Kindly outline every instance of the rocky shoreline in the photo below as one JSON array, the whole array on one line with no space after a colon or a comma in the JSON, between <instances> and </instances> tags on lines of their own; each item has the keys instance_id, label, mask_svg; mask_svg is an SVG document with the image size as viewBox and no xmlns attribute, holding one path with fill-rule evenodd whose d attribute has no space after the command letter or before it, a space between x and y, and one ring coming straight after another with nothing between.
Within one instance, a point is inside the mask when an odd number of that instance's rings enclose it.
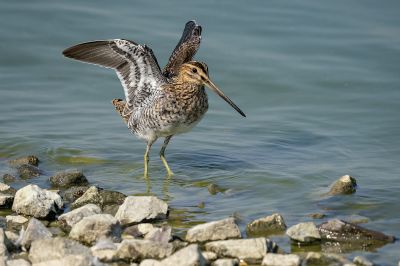
<instances>
[{"instance_id":1,"label":"rocky shoreline","mask_svg":"<svg viewBox=\"0 0 400 266\"><path fill-rule=\"evenodd\" d=\"M40 188L36 185L30 184L18 190L12 188L12 183L19 178L26 179L41 175L37 156L28 156L9 161L10 166L15 168L15 176L11 174L4 174L3 179L4 183L0 183L0 208L13 212L5 217L0 217L0 265L72 265L139 265L143 266L174 265L211 265L215 266L248 265L282 266L287 265L374 265L371 261L359 256L351 260L340 254L349 246L353 249L363 250L367 247L378 247L394 242L395 238L341 219L332 219L318 225L313 222L299 223L287 228L283 217L278 213L259 218L246 225L246 238L244 238L234 218L231 217L194 226L187 231L184 238L174 235L174 228L166 224L160 225L160 221L168 221L169 204L154 196L127 196L122 193L92 186L82 172L74 170L60 172L48 178L53 190ZM272 234L286 234L291 242L301 247L316 245L321 247L322 252L301 252L288 254L267 237ZM331 187L328 196L354 193L356 189L356 180L347 175L337 180ZM314 219L322 218L323 214L311 214ZM208 190L218 191L213 187Z\"/></svg>"}]
</instances>

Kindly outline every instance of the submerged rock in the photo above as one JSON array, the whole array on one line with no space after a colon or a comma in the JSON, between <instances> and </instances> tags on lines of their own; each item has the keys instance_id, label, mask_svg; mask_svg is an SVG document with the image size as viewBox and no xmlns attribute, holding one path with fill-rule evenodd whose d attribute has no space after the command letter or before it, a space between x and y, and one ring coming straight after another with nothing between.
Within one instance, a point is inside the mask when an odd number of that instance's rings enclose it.
<instances>
[{"instance_id":1,"label":"submerged rock","mask_svg":"<svg viewBox=\"0 0 400 266\"><path fill-rule=\"evenodd\" d=\"M44 218L48 217L53 216L63 207L63 203L60 195L54 192L40 188L36 185L27 185L16 192L12 208L12 210L20 214L28 215L37 218Z\"/></svg>"},{"instance_id":2,"label":"submerged rock","mask_svg":"<svg viewBox=\"0 0 400 266\"><path fill-rule=\"evenodd\" d=\"M156 242L148 240L130 239L131 240L123 240L119 246L116 254L116 258L127 262L136 261L140 261L144 259L162 259L171 255L173 251L173 247L171 243L165 244Z\"/></svg>"},{"instance_id":3,"label":"submerged rock","mask_svg":"<svg viewBox=\"0 0 400 266\"><path fill-rule=\"evenodd\" d=\"M32 242L36 240L50 238L52 237L52 234L41 222L34 218L31 218L25 231L23 234L21 242L21 246L25 248L27 251L30 247Z\"/></svg>"},{"instance_id":4,"label":"submerged rock","mask_svg":"<svg viewBox=\"0 0 400 266\"><path fill-rule=\"evenodd\" d=\"M357 182L356 184L356 179L348 175L345 175L343 176L333 183L328 194L332 195L347 194L351 194L355 192L356 192Z\"/></svg>"},{"instance_id":5,"label":"submerged rock","mask_svg":"<svg viewBox=\"0 0 400 266\"><path fill-rule=\"evenodd\" d=\"M56 187L70 187L76 185L87 185L88 181L82 172L77 170L68 170L66 171L58 172L54 175L49 178L51 184Z\"/></svg>"},{"instance_id":6,"label":"submerged rock","mask_svg":"<svg viewBox=\"0 0 400 266\"><path fill-rule=\"evenodd\" d=\"M58 219L62 228L67 231L71 229L72 225L73 226L84 218L93 215L102 213L101 212L101 210L99 206L92 204L88 204L81 207L59 216Z\"/></svg>"},{"instance_id":7,"label":"submerged rock","mask_svg":"<svg viewBox=\"0 0 400 266\"><path fill-rule=\"evenodd\" d=\"M16 177L10 174L7 174L7 173L3 175L3 181L7 183L10 183L15 181L16 179Z\"/></svg>"},{"instance_id":8,"label":"submerged rock","mask_svg":"<svg viewBox=\"0 0 400 266\"><path fill-rule=\"evenodd\" d=\"M376 242L390 243L395 241L395 237L393 236L386 235L380 232L367 229L357 225L353 224L337 219L332 219L318 226L319 231L322 239L327 240L342 242L361 242L365 245L372 245Z\"/></svg>"},{"instance_id":9,"label":"submerged rock","mask_svg":"<svg viewBox=\"0 0 400 266\"><path fill-rule=\"evenodd\" d=\"M39 158L34 155L28 155L30 156L26 156L15 159L9 161L9 164L14 167L21 166L19 165L27 164L35 166L38 166L39 162Z\"/></svg>"},{"instance_id":10,"label":"submerged rock","mask_svg":"<svg viewBox=\"0 0 400 266\"><path fill-rule=\"evenodd\" d=\"M207 186L207 188L208 190L211 195L216 195L218 193L222 193L226 191L226 189L224 189L219 186L215 184L212 183Z\"/></svg>"},{"instance_id":11,"label":"submerged rock","mask_svg":"<svg viewBox=\"0 0 400 266\"><path fill-rule=\"evenodd\" d=\"M18 174L20 178L25 179L26 179L39 176L41 175L41 171L35 166L28 164L23 164L19 166L18 165L17 170Z\"/></svg>"},{"instance_id":12,"label":"submerged rock","mask_svg":"<svg viewBox=\"0 0 400 266\"><path fill-rule=\"evenodd\" d=\"M77 199L81 197L89 188L89 186L73 186L62 192L61 191L61 195L64 201L67 202L73 202Z\"/></svg>"},{"instance_id":13,"label":"submerged rock","mask_svg":"<svg viewBox=\"0 0 400 266\"><path fill-rule=\"evenodd\" d=\"M95 214L90 216L85 217L73 226L70 232L69 237L76 240L89 245L93 244L97 241L104 238L111 238L113 241L118 242L120 241L121 233L121 227L117 219L112 216L108 214Z\"/></svg>"},{"instance_id":14,"label":"submerged rock","mask_svg":"<svg viewBox=\"0 0 400 266\"><path fill-rule=\"evenodd\" d=\"M125 199L124 203L120 206L115 216L123 225L127 225L141 222L147 220L162 219L167 217L168 209L168 204L154 196L130 196Z\"/></svg>"},{"instance_id":15,"label":"submerged rock","mask_svg":"<svg viewBox=\"0 0 400 266\"><path fill-rule=\"evenodd\" d=\"M300 242L306 243L310 243L315 241L319 241L321 238L320 234L317 228L313 222L307 222L303 223L300 223L289 228L286 233L291 239Z\"/></svg>"},{"instance_id":16,"label":"submerged rock","mask_svg":"<svg viewBox=\"0 0 400 266\"><path fill-rule=\"evenodd\" d=\"M312 213L307 216L313 219L322 219L326 217L326 215L322 213Z\"/></svg>"},{"instance_id":17,"label":"submerged rock","mask_svg":"<svg viewBox=\"0 0 400 266\"><path fill-rule=\"evenodd\" d=\"M210 222L198 225L195 226L188 230L186 236L185 240L189 242L203 242L217 240L222 240L234 238L241 238L240 228L236 224L234 218L228 218L222 220Z\"/></svg>"},{"instance_id":18,"label":"submerged rock","mask_svg":"<svg viewBox=\"0 0 400 266\"><path fill-rule=\"evenodd\" d=\"M246 230L248 235L267 235L276 232L280 232L285 231L287 226L286 225L282 216L278 213L277 213L272 214L272 215L257 219L253 221L247 225Z\"/></svg>"},{"instance_id":19,"label":"submerged rock","mask_svg":"<svg viewBox=\"0 0 400 266\"><path fill-rule=\"evenodd\" d=\"M44 239L36 240L31 243L31 247L29 253L29 258L32 263L36 263L45 262L53 260L59 260L70 255L81 255L85 257L91 257L90 249L76 241L70 239L57 237L57 238ZM59 265L66 265L64 264L56 264Z\"/></svg>"},{"instance_id":20,"label":"submerged rock","mask_svg":"<svg viewBox=\"0 0 400 266\"><path fill-rule=\"evenodd\" d=\"M300 266L301 264L301 260L299 256L295 254L277 254L269 253L264 256L261 266Z\"/></svg>"}]
</instances>

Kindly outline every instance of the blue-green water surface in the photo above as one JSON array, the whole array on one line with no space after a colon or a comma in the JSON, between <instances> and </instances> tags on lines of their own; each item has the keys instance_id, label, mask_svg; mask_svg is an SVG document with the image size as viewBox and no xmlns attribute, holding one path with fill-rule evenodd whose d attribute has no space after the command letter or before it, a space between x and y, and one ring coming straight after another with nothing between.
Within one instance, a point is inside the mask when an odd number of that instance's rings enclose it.
<instances>
[{"instance_id":1,"label":"blue-green water surface","mask_svg":"<svg viewBox=\"0 0 400 266\"><path fill-rule=\"evenodd\" d=\"M82 169L92 183L131 195L149 192L169 202L177 229L185 229L193 224L234 215L240 218L241 229L250 220L280 211L289 226L312 219L306 215L316 212L324 213L330 218L354 214L369 217L368 228L400 236L400 21L398 1L212 1L65 1L53 0L30 1L20 0L0 2L0 173L10 172L7 159L34 153L42 160L40 168L45 171L43 176L27 181L18 181L12 185L18 188L31 181L48 188L47 177L57 171L72 168ZM210 109L201 123L190 133L173 138L167 150L167 158L176 175L168 180L158 154L161 142L153 146L151 157L151 183L142 178L144 143L133 136L115 112L110 100L123 97L122 87L113 71L69 60L61 55L62 50L76 43L100 39L123 38L150 45L163 67L180 37L184 24L190 19L196 19L203 27L202 45L195 59L208 63L211 78L248 116L244 119L218 97L210 93ZM400 244L396 242L372 251L356 251L344 254L350 258L360 254L381 265L393 265L400 260ZM350 174L358 180L358 190L354 195L331 198L323 196L333 181L344 174ZM224 193L211 196L206 187L212 182L226 189ZM291 251L290 243L283 235L275 239L285 251Z\"/></svg>"}]
</instances>

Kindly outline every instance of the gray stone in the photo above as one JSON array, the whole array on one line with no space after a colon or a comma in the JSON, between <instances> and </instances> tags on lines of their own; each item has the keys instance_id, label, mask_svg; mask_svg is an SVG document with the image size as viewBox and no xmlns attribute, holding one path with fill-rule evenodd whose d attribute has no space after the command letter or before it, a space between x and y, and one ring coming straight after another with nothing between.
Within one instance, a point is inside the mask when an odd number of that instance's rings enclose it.
<instances>
[{"instance_id":1,"label":"gray stone","mask_svg":"<svg viewBox=\"0 0 400 266\"><path fill-rule=\"evenodd\" d=\"M20 178L25 179L31 178L33 177L37 177L41 175L41 171L35 166L28 164L23 164L17 167L17 172Z\"/></svg>"},{"instance_id":2,"label":"gray stone","mask_svg":"<svg viewBox=\"0 0 400 266\"><path fill-rule=\"evenodd\" d=\"M278 213L277 213L272 214L272 215L257 219L253 221L247 225L246 230L248 235L268 235L275 232L281 232L286 230L286 225L282 216Z\"/></svg>"},{"instance_id":3,"label":"gray stone","mask_svg":"<svg viewBox=\"0 0 400 266\"><path fill-rule=\"evenodd\" d=\"M35 263L31 265L33 266L83 266L96 266L99 264L94 262L93 257L89 256L79 255L68 255L64 257L59 259L50 260L38 263Z\"/></svg>"},{"instance_id":4,"label":"gray stone","mask_svg":"<svg viewBox=\"0 0 400 266\"><path fill-rule=\"evenodd\" d=\"M61 192L61 195L64 201L69 203L73 202L82 196L89 188L89 186L73 186Z\"/></svg>"},{"instance_id":5,"label":"gray stone","mask_svg":"<svg viewBox=\"0 0 400 266\"><path fill-rule=\"evenodd\" d=\"M239 261L238 259L224 258L223 259L219 259L215 261L210 265L212 266L239 266Z\"/></svg>"},{"instance_id":6,"label":"gray stone","mask_svg":"<svg viewBox=\"0 0 400 266\"><path fill-rule=\"evenodd\" d=\"M140 261L144 259L162 259L171 255L173 251L173 247L172 244L165 244L148 240L131 239L127 240L123 240L119 246L116 255L118 259L129 262L130 261Z\"/></svg>"},{"instance_id":7,"label":"gray stone","mask_svg":"<svg viewBox=\"0 0 400 266\"><path fill-rule=\"evenodd\" d=\"M308 243L316 241L319 241L321 238L320 234L317 228L313 222L306 222L304 223L300 223L289 228L286 233L291 239L300 242Z\"/></svg>"},{"instance_id":8,"label":"gray stone","mask_svg":"<svg viewBox=\"0 0 400 266\"><path fill-rule=\"evenodd\" d=\"M359 266L373 266L374 264L370 261L364 257L360 256L356 256L353 260L354 263Z\"/></svg>"},{"instance_id":9,"label":"gray stone","mask_svg":"<svg viewBox=\"0 0 400 266\"><path fill-rule=\"evenodd\" d=\"M7 174L7 173L3 175L3 181L7 183L10 183L15 181L16 179L16 177L10 174Z\"/></svg>"},{"instance_id":10,"label":"gray stone","mask_svg":"<svg viewBox=\"0 0 400 266\"><path fill-rule=\"evenodd\" d=\"M87 185L88 181L82 172L77 170L68 170L66 171L58 172L54 175L49 178L49 180L52 185L52 186L59 187L70 187L76 185Z\"/></svg>"},{"instance_id":11,"label":"gray stone","mask_svg":"<svg viewBox=\"0 0 400 266\"><path fill-rule=\"evenodd\" d=\"M39 162L39 158L34 155L28 155L30 156L26 156L15 159L9 161L9 164L14 167L21 166L19 165L27 164L35 166L38 166Z\"/></svg>"},{"instance_id":12,"label":"gray stone","mask_svg":"<svg viewBox=\"0 0 400 266\"><path fill-rule=\"evenodd\" d=\"M19 232L23 226L27 224L29 221L26 217L19 215L7 215L6 218L7 229L14 231Z\"/></svg>"},{"instance_id":13,"label":"gray stone","mask_svg":"<svg viewBox=\"0 0 400 266\"><path fill-rule=\"evenodd\" d=\"M70 230L72 226L73 226L84 218L93 215L102 213L101 212L101 210L99 206L92 204L88 204L83 206L64 214L61 215L57 218L60 222L60 226L65 230Z\"/></svg>"},{"instance_id":14,"label":"gray stone","mask_svg":"<svg viewBox=\"0 0 400 266\"><path fill-rule=\"evenodd\" d=\"M272 252L275 248L276 244L265 238L261 236L261 238L240 239L236 240L223 240L211 242L205 244L205 250L210 251L216 253L219 258L225 258L223 257L233 258L237 258L242 259L246 261L252 262L257 261L261 261L268 252Z\"/></svg>"},{"instance_id":15,"label":"gray stone","mask_svg":"<svg viewBox=\"0 0 400 266\"><path fill-rule=\"evenodd\" d=\"M115 216L123 225L127 225L141 222L145 220L163 219L167 217L168 207L167 203L153 196L130 196L125 199L124 203L120 206Z\"/></svg>"},{"instance_id":16,"label":"gray stone","mask_svg":"<svg viewBox=\"0 0 400 266\"><path fill-rule=\"evenodd\" d=\"M365 245L374 245L376 242L391 243L395 241L395 236L386 235L380 232L367 229L363 227L353 224L337 219L332 219L318 226L319 231L322 239L333 241L344 242L361 242Z\"/></svg>"},{"instance_id":17,"label":"gray stone","mask_svg":"<svg viewBox=\"0 0 400 266\"><path fill-rule=\"evenodd\" d=\"M7 266L31 266L31 263L28 261L24 259L11 259L13 260L8 260L6 263Z\"/></svg>"},{"instance_id":18,"label":"gray stone","mask_svg":"<svg viewBox=\"0 0 400 266\"><path fill-rule=\"evenodd\" d=\"M27 251L30 247L32 242L36 240L50 238L52 237L52 234L41 222L34 218L31 218L25 231L23 234L21 242L21 246L25 248Z\"/></svg>"},{"instance_id":19,"label":"gray stone","mask_svg":"<svg viewBox=\"0 0 400 266\"><path fill-rule=\"evenodd\" d=\"M203 250L202 255L208 264L210 264L210 263L218 258L216 253L208 251L204 251Z\"/></svg>"},{"instance_id":20,"label":"gray stone","mask_svg":"<svg viewBox=\"0 0 400 266\"><path fill-rule=\"evenodd\" d=\"M188 230L186 236L186 241L191 242L202 242L218 240L222 240L236 238L241 238L240 230L236 224L234 218L229 218L221 220L210 222L198 225L195 226Z\"/></svg>"},{"instance_id":21,"label":"gray stone","mask_svg":"<svg viewBox=\"0 0 400 266\"><path fill-rule=\"evenodd\" d=\"M99 189L95 186L91 186L90 188L86 190L86 191L82 196L77 199L71 204L71 208L74 209L78 208L87 204L94 204L100 207L104 206L103 205L103 199L100 194L99 191Z\"/></svg>"},{"instance_id":22,"label":"gray stone","mask_svg":"<svg viewBox=\"0 0 400 266\"><path fill-rule=\"evenodd\" d=\"M54 192L40 188L36 185L27 185L16 192L12 208L12 210L20 214L28 215L37 218L45 218L53 216L63 207L63 203L60 195Z\"/></svg>"},{"instance_id":23,"label":"gray stone","mask_svg":"<svg viewBox=\"0 0 400 266\"><path fill-rule=\"evenodd\" d=\"M125 199L127 196L121 192L102 189L100 190L99 191L101 197L102 197L104 206L115 205L120 205L124 203Z\"/></svg>"},{"instance_id":24,"label":"gray stone","mask_svg":"<svg viewBox=\"0 0 400 266\"><path fill-rule=\"evenodd\" d=\"M91 257L90 249L76 241L69 239L68 238L58 238L43 239L37 240L32 242L31 247L29 253L29 258L32 263L37 263L49 261L62 259L69 255L81 255L85 257ZM63 264L57 264L60 265L65 265Z\"/></svg>"},{"instance_id":25,"label":"gray stone","mask_svg":"<svg viewBox=\"0 0 400 266\"><path fill-rule=\"evenodd\" d=\"M168 243L172 238L172 230L171 226L165 225L160 228L155 228L149 232L145 235L144 239L151 240L157 242L164 243Z\"/></svg>"},{"instance_id":26,"label":"gray stone","mask_svg":"<svg viewBox=\"0 0 400 266\"><path fill-rule=\"evenodd\" d=\"M161 265L170 266L200 266L205 265L206 262L197 244L192 244L182 249L181 249L173 254L169 257L161 261Z\"/></svg>"},{"instance_id":27,"label":"gray stone","mask_svg":"<svg viewBox=\"0 0 400 266\"><path fill-rule=\"evenodd\" d=\"M69 237L76 240L89 245L94 244L98 240L104 238L112 238L114 242L119 242L121 237L121 228L120 224L117 219L112 216L108 214L95 214L90 216L85 217L73 226L70 232Z\"/></svg>"},{"instance_id":28,"label":"gray stone","mask_svg":"<svg viewBox=\"0 0 400 266\"><path fill-rule=\"evenodd\" d=\"M269 253L264 256L262 263L262 266L300 266L301 264L301 260L299 256L294 254L277 254Z\"/></svg>"},{"instance_id":29,"label":"gray stone","mask_svg":"<svg viewBox=\"0 0 400 266\"><path fill-rule=\"evenodd\" d=\"M308 266L325 265L342 265L349 264L352 263L343 257L337 254L329 253L309 252L305 255L304 264Z\"/></svg>"},{"instance_id":30,"label":"gray stone","mask_svg":"<svg viewBox=\"0 0 400 266\"><path fill-rule=\"evenodd\" d=\"M357 182L356 184L356 179L348 175L344 175L332 184L330 190L328 194L332 195L347 194L351 194L355 192L356 192Z\"/></svg>"}]
</instances>

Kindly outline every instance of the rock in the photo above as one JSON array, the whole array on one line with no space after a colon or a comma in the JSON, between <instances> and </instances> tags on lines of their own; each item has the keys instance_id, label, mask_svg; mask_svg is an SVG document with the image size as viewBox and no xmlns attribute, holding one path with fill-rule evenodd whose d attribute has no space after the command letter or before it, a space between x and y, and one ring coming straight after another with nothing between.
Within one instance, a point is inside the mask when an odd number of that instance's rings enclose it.
<instances>
[{"instance_id":1,"label":"rock","mask_svg":"<svg viewBox=\"0 0 400 266\"><path fill-rule=\"evenodd\" d=\"M69 203L73 202L77 199L81 197L89 188L89 186L73 186L61 192L61 195L64 201Z\"/></svg>"},{"instance_id":2,"label":"rock","mask_svg":"<svg viewBox=\"0 0 400 266\"><path fill-rule=\"evenodd\" d=\"M301 264L301 260L299 256L294 254L276 254L270 253L265 255L262 262L262 266L300 266Z\"/></svg>"},{"instance_id":3,"label":"rock","mask_svg":"<svg viewBox=\"0 0 400 266\"><path fill-rule=\"evenodd\" d=\"M41 175L41 171L35 166L28 164L23 164L19 166L18 165L17 170L18 174L20 178L25 179L26 179L39 176Z\"/></svg>"},{"instance_id":4,"label":"rock","mask_svg":"<svg viewBox=\"0 0 400 266\"><path fill-rule=\"evenodd\" d=\"M365 258L361 256L356 256L353 260L354 263L359 266L373 266L374 264L372 262Z\"/></svg>"},{"instance_id":5,"label":"rock","mask_svg":"<svg viewBox=\"0 0 400 266\"><path fill-rule=\"evenodd\" d=\"M4 174L3 177L3 181L7 183L10 183L15 181L16 179L16 177L10 174Z\"/></svg>"},{"instance_id":6,"label":"rock","mask_svg":"<svg viewBox=\"0 0 400 266\"><path fill-rule=\"evenodd\" d=\"M192 244L180 250L179 250L169 257L161 261L161 265L170 266L198 266L205 265L205 260L197 244Z\"/></svg>"},{"instance_id":7,"label":"rock","mask_svg":"<svg viewBox=\"0 0 400 266\"><path fill-rule=\"evenodd\" d=\"M19 215L7 215L6 218L7 229L14 231L19 232L23 226L27 224L29 220L23 216Z\"/></svg>"},{"instance_id":8,"label":"rock","mask_svg":"<svg viewBox=\"0 0 400 266\"><path fill-rule=\"evenodd\" d=\"M32 263L37 263L61 259L69 255L81 255L85 257L91 257L91 253L89 248L73 240L65 238L52 238L48 239L42 239L31 242L31 247L29 253L29 258ZM57 264L60 265L66 265L64 264Z\"/></svg>"},{"instance_id":9,"label":"rock","mask_svg":"<svg viewBox=\"0 0 400 266\"><path fill-rule=\"evenodd\" d=\"M307 222L303 223L300 223L289 228L286 233L291 239L300 242L306 243L310 243L315 241L319 241L321 238L320 234L317 228L313 222Z\"/></svg>"},{"instance_id":10,"label":"rock","mask_svg":"<svg viewBox=\"0 0 400 266\"><path fill-rule=\"evenodd\" d=\"M64 230L69 231L71 228L73 226L84 218L93 215L102 213L101 212L101 210L99 206L92 204L88 204L81 207L64 214L58 217L59 222L60 220L60 225Z\"/></svg>"},{"instance_id":11,"label":"rock","mask_svg":"<svg viewBox=\"0 0 400 266\"><path fill-rule=\"evenodd\" d=\"M82 172L77 170L68 170L66 171L58 172L54 175L49 178L51 185L57 187L70 187L76 185L87 185L88 181Z\"/></svg>"},{"instance_id":12,"label":"rock","mask_svg":"<svg viewBox=\"0 0 400 266\"><path fill-rule=\"evenodd\" d=\"M3 228L0 228L0 257L7 257L9 253L7 248L11 246L11 242L8 239L5 233Z\"/></svg>"},{"instance_id":13,"label":"rock","mask_svg":"<svg viewBox=\"0 0 400 266\"><path fill-rule=\"evenodd\" d=\"M307 216L313 219L322 219L326 217L326 215L322 213L312 213Z\"/></svg>"},{"instance_id":14,"label":"rock","mask_svg":"<svg viewBox=\"0 0 400 266\"><path fill-rule=\"evenodd\" d=\"M172 227L167 225L165 225L160 228L155 228L149 232L145 235L144 239L151 240L157 242L164 243L168 243L172 238Z\"/></svg>"},{"instance_id":15,"label":"rock","mask_svg":"<svg viewBox=\"0 0 400 266\"><path fill-rule=\"evenodd\" d=\"M127 225L141 222L147 220L162 219L167 217L168 207L167 203L153 196L130 196L125 199L123 204L119 208L115 216L123 225Z\"/></svg>"},{"instance_id":16,"label":"rock","mask_svg":"<svg viewBox=\"0 0 400 266\"><path fill-rule=\"evenodd\" d=\"M219 259L215 261L210 265L212 266L239 266L239 260L237 259L223 258L225 259Z\"/></svg>"},{"instance_id":17,"label":"rock","mask_svg":"<svg viewBox=\"0 0 400 266\"><path fill-rule=\"evenodd\" d=\"M210 222L198 225L195 226L188 230L186 236L185 240L189 242L202 242L218 240L222 240L234 238L241 238L240 230L236 224L234 218L229 218L221 220Z\"/></svg>"},{"instance_id":18,"label":"rock","mask_svg":"<svg viewBox=\"0 0 400 266\"><path fill-rule=\"evenodd\" d=\"M21 242L21 246L25 248L27 251L30 247L32 242L36 240L50 238L52 237L52 234L41 222L34 218L31 218L25 231L23 234Z\"/></svg>"},{"instance_id":19,"label":"rock","mask_svg":"<svg viewBox=\"0 0 400 266\"><path fill-rule=\"evenodd\" d=\"M9 164L14 167L16 167L25 164L36 166L38 166L39 162L39 158L33 155L29 155L29 156L22 157L12 160L9 161Z\"/></svg>"},{"instance_id":20,"label":"rock","mask_svg":"<svg viewBox=\"0 0 400 266\"><path fill-rule=\"evenodd\" d=\"M4 194L15 195L16 191L17 190L13 188L6 184L2 183L0 183L0 193Z\"/></svg>"},{"instance_id":21,"label":"rock","mask_svg":"<svg viewBox=\"0 0 400 266\"><path fill-rule=\"evenodd\" d=\"M125 228L123 232L124 235L128 235L132 237L133 238L143 237L148 233L151 231L153 231L155 228L152 224L148 223L143 223L139 224L131 226Z\"/></svg>"},{"instance_id":22,"label":"rock","mask_svg":"<svg viewBox=\"0 0 400 266\"><path fill-rule=\"evenodd\" d=\"M10 195L5 195L0 193L0 208L4 208L8 209L11 208L14 200L14 196Z\"/></svg>"},{"instance_id":23,"label":"rock","mask_svg":"<svg viewBox=\"0 0 400 266\"><path fill-rule=\"evenodd\" d=\"M106 240L101 240L96 243L96 245L91 248L92 253L94 257L98 258L101 262L113 262L115 259L116 254L117 250L117 246L109 239L104 239Z\"/></svg>"},{"instance_id":24,"label":"rock","mask_svg":"<svg viewBox=\"0 0 400 266\"><path fill-rule=\"evenodd\" d=\"M11 231L7 231L9 230L5 231L5 234L7 238L11 242L14 247L16 247L20 245L19 240L20 242L20 236L17 234Z\"/></svg>"},{"instance_id":25,"label":"rock","mask_svg":"<svg viewBox=\"0 0 400 266\"><path fill-rule=\"evenodd\" d=\"M15 259L11 260L8 260L6 264L8 266L31 266L31 263L28 261L24 259Z\"/></svg>"},{"instance_id":26,"label":"rock","mask_svg":"<svg viewBox=\"0 0 400 266\"><path fill-rule=\"evenodd\" d=\"M212 183L207 186L207 188L208 190L211 195L216 195L218 193L222 193L226 191L226 189L224 189L219 186L215 184Z\"/></svg>"},{"instance_id":27,"label":"rock","mask_svg":"<svg viewBox=\"0 0 400 266\"><path fill-rule=\"evenodd\" d=\"M216 253L219 258L225 258L223 257L233 258L237 258L242 259L249 262L257 262L261 261L268 252L272 252L277 249L276 244L269 240L263 237L259 238L255 238L234 240L223 240L211 242L205 244L205 250L210 251Z\"/></svg>"},{"instance_id":28,"label":"rock","mask_svg":"<svg viewBox=\"0 0 400 266\"><path fill-rule=\"evenodd\" d=\"M94 244L98 240L102 238L111 238L114 242L119 242L121 237L121 227L118 220L112 216L108 214L96 214L86 217L85 217L73 226L70 232L69 237L76 240L89 245Z\"/></svg>"},{"instance_id":29,"label":"rock","mask_svg":"<svg viewBox=\"0 0 400 266\"><path fill-rule=\"evenodd\" d=\"M101 207L103 206L103 200L99 192L99 190L96 186L92 186L88 189L87 189L85 193L80 197L74 201L71 205L71 209L75 209L87 204L91 203Z\"/></svg>"},{"instance_id":30,"label":"rock","mask_svg":"<svg viewBox=\"0 0 400 266\"><path fill-rule=\"evenodd\" d=\"M99 189L100 196L102 197L104 206L111 205L120 205L124 203L125 199L127 196L121 192L108 190L101 189L100 191Z\"/></svg>"},{"instance_id":31,"label":"rock","mask_svg":"<svg viewBox=\"0 0 400 266\"><path fill-rule=\"evenodd\" d=\"M171 255L173 250L172 244L165 244L147 240L130 239L128 240L123 240L117 249L116 258L127 262L134 261L140 261L144 259L162 259Z\"/></svg>"},{"instance_id":32,"label":"rock","mask_svg":"<svg viewBox=\"0 0 400 266\"><path fill-rule=\"evenodd\" d=\"M60 195L54 192L40 188L36 185L27 185L16 192L12 208L12 210L20 214L28 215L37 218L52 218L63 207L63 203Z\"/></svg>"},{"instance_id":33,"label":"rock","mask_svg":"<svg viewBox=\"0 0 400 266\"><path fill-rule=\"evenodd\" d=\"M281 232L286 230L286 225L282 216L278 213L273 213L275 214L258 219L257 219L253 221L247 225L246 230L248 235L267 235L276 232Z\"/></svg>"},{"instance_id":34,"label":"rock","mask_svg":"<svg viewBox=\"0 0 400 266\"><path fill-rule=\"evenodd\" d=\"M322 239L333 241L344 242L361 242L365 245L372 245L376 242L391 243L395 241L395 237L393 236L386 235L380 232L367 229L357 225L353 224L337 219L332 219L318 226L319 231Z\"/></svg>"},{"instance_id":35,"label":"rock","mask_svg":"<svg viewBox=\"0 0 400 266\"><path fill-rule=\"evenodd\" d=\"M146 260L141 261L140 266L163 266L161 262L157 260L151 259L144 259Z\"/></svg>"},{"instance_id":36,"label":"rock","mask_svg":"<svg viewBox=\"0 0 400 266\"><path fill-rule=\"evenodd\" d=\"M50 260L43 262L33 264L32 266L61 266L59 265L66 266L95 266L99 264L97 262L96 264L91 256L77 255L68 255L64 257L59 259Z\"/></svg>"},{"instance_id":37,"label":"rock","mask_svg":"<svg viewBox=\"0 0 400 266\"><path fill-rule=\"evenodd\" d=\"M343 257L337 254L326 253L312 252L308 252L304 260L304 265L310 266L325 265L342 265L349 264L352 263Z\"/></svg>"},{"instance_id":38,"label":"rock","mask_svg":"<svg viewBox=\"0 0 400 266\"><path fill-rule=\"evenodd\" d=\"M203 250L202 255L205 259L208 264L210 264L210 263L218 258L216 253L208 251L204 251Z\"/></svg>"},{"instance_id":39,"label":"rock","mask_svg":"<svg viewBox=\"0 0 400 266\"><path fill-rule=\"evenodd\" d=\"M351 194L355 192L356 192L356 185L357 187L356 179L348 175L345 175L343 176L333 183L328 194L332 195L347 194Z\"/></svg>"},{"instance_id":40,"label":"rock","mask_svg":"<svg viewBox=\"0 0 400 266\"><path fill-rule=\"evenodd\" d=\"M7 221L5 217L1 216L0 217L0 228L6 229L7 227Z\"/></svg>"}]
</instances>

